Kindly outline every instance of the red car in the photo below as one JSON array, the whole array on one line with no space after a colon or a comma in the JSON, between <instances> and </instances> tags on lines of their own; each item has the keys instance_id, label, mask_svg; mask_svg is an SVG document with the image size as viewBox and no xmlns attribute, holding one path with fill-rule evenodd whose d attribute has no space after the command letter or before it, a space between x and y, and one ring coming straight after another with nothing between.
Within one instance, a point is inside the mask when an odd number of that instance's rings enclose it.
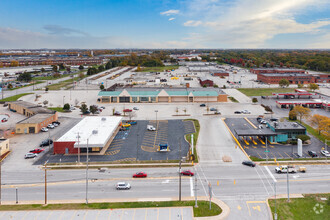
<instances>
[{"instance_id":1,"label":"red car","mask_svg":"<svg viewBox=\"0 0 330 220\"><path fill-rule=\"evenodd\" d=\"M188 176L194 176L194 173L189 170L185 170L181 172L181 175Z\"/></svg>"},{"instance_id":2,"label":"red car","mask_svg":"<svg viewBox=\"0 0 330 220\"><path fill-rule=\"evenodd\" d=\"M124 109L123 112L132 112L132 109Z\"/></svg>"},{"instance_id":3,"label":"red car","mask_svg":"<svg viewBox=\"0 0 330 220\"><path fill-rule=\"evenodd\" d=\"M138 173L133 174L133 178L143 178L147 177L147 174L144 172L136 172Z\"/></svg>"},{"instance_id":4,"label":"red car","mask_svg":"<svg viewBox=\"0 0 330 220\"><path fill-rule=\"evenodd\" d=\"M31 150L30 153L33 153L38 154L44 151L44 149L33 149L35 150Z\"/></svg>"}]
</instances>

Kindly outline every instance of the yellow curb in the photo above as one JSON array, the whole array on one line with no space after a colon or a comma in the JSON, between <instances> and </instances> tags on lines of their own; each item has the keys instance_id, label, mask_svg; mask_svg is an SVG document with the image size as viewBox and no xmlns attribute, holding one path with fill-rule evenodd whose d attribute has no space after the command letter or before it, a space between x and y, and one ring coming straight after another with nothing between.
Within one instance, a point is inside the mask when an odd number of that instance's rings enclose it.
<instances>
[{"instance_id":1,"label":"yellow curb","mask_svg":"<svg viewBox=\"0 0 330 220\"><path fill-rule=\"evenodd\" d=\"M249 120L245 117L244 118L250 125L256 129L258 128Z\"/></svg>"},{"instance_id":2,"label":"yellow curb","mask_svg":"<svg viewBox=\"0 0 330 220\"><path fill-rule=\"evenodd\" d=\"M225 118L222 118L222 120L228 130L232 136L234 140L235 140L237 144L248 159L248 160L252 161L251 160L249 156L242 147L238 140L236 138L231 131L228 126L225 122L225 120L224 122Z\"/></svg>"}]
</instances>

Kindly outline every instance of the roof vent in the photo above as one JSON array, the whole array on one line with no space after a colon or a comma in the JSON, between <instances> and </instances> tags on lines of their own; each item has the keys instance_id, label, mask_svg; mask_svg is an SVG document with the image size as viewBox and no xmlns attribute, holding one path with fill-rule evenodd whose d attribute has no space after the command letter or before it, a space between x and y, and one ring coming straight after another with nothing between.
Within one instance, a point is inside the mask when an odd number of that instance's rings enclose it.
<instances>
[{"instance_id":1,"label":"roof vent","mask_svg":"<svg viewBox=\"0 0 330 220\"><path fill-rule=\"evenodd\" d=\"M106 121L106 119L107 118L103 117L102 116L101 121Z\"/></svg>"},{"instance_id":2,"label":"roof vent","mask_svg":"<svg viewBox=\"0 0 330 220\"><path fill-rule=\"evenodd\" d=\"M93 129L92 134L98 134L98 130L94 130Z\"/></svg>"}]
</instances>

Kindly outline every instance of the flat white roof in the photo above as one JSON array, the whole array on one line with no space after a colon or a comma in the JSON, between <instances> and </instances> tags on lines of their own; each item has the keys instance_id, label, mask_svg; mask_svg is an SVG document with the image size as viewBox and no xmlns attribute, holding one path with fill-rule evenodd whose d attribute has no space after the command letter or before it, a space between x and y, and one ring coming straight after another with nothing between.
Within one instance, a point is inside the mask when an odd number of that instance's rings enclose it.
<instances>
[{"instance_id":1,"label":"flat white roof","mask_svg":"<svg viewBox=\"0 0 330 220\"><path fill-rule=\"evenodd\" d=\"M55 142L75 142L74 147L77 148L87 148L87 139L89 148L96 147L103 147L108 141L114 133L121 122L122 117L107 116L88 116L84 118L76 125ZM78 134L79 136L79 143L78 140Z\"/></svg>"}]
</instances>

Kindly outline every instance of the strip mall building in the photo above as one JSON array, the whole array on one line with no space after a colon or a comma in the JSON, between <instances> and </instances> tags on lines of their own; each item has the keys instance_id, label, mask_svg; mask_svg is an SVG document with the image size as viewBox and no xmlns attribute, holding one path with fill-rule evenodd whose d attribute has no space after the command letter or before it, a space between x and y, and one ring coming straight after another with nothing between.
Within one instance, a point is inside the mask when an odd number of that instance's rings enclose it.
<instances>
[{"instance_id":1,"label":"strip mall building","mask_svg":"<svg viewBox=\"0 0 330 220\"><path fill-rule=\"evenodd\" d=\"M161 103L184 102L190 103L197 102L227 102L227 95L221 89L213 88L171 88L167 89L161 88L128 88L114 91L103 91L99 92L98 97L99 95L98 101L102 103L150 103L148 102L157 103Z\"/></svg>"}]
</instances>

